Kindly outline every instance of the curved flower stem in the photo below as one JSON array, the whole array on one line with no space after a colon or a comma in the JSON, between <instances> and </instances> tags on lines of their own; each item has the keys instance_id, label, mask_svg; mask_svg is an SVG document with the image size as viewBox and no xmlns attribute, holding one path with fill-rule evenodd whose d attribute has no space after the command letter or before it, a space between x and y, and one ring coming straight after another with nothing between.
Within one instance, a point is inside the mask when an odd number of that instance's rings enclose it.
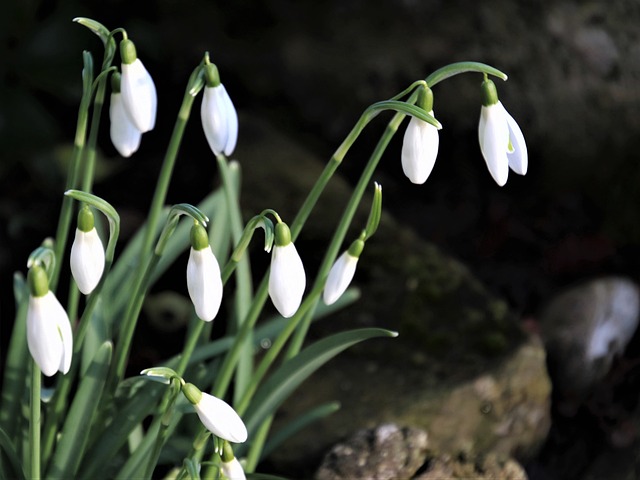
<instances>
[{"instance_id":1,"label":"curved flower stem","mask_svg":"<svg viewBox=\"0 0 640 480\"><path fill-rule=\"evenodd\" d=\"M79 179L80 166L85 145L88 120L88 112L90 105L92 95L93 69L93 60L91 54L86 51L83 54L83 69L82 73L83 81L83 94L81 98L75 135L74 146L67 179L66 189L75 188L78 183ZM50 289L55 292L65 251L70 226L72 218L73 208L72 200L64 196L63 200L56 235L55 250L55 254L57 261L50 280Z\"/></svg>"},{"instance_id":2,"label":"curved flower stem","mask_svg":"<svg viewBox=\"0 0 640 480\"><path fill-rule=\"evenodd\" d=\"M133 293L129 298L122 324L121 330L114 354L114 359L109 385L113 386L113 382L117 383L123 377L127 359L139 313L143 300L145 289L145 278L149 277L153 268L152 265L158 261L151 252L154 235L166 197L173 170L181 142L194 100L193 96L187 91L184 96L164 160L151 204L142 245L140 252L139 261L134 277L133 288ZM107 387L106 391L110 391Z\"/></svg>"},{"instance_id":3,"label":"curved flower stem","mask_svg":"<svg viewBox=\"0 0 640 480\"><path fill-rule=\"evenodd\" d=\"M30 460L30 478L35 479L41 479L41 474L40 440L41 430L41 403L40 399L41 393L41 373L39 368L35 361L32 361L31 389L30 410L29 436Z\"/></svg>"},{"instance_id":4,"label":"curved flower stem","mask_svg":"<svg viewBox=\"0 0 640 480\"><path fill-rule=\"evenodd\" d=\"M470 72L477 72L495 76L505 81L508 79L507 75L499 70L486 64L475 62L466 61L449 64L435 71L425 79L427 85L431 88L442 81L453 76L463 73Z\"/></svg>"},{"instance_id":5,"label":"curved flower stem","mask_svg":"<svg viewBox=\"0 0 640 480\"><path fill-rule=\"evenodd\" d=\"M317 274L313 289L315 290L319 285L323 285L330 269L338 254L354 215L367 187L371 183L371 178L381 159L384 152L406 114L398 112L394 116L386 128L360 177L333 237ZM300 351L309 326L314 308L311 308L301 321L299 329L296 331L286 358L290 358ZM418 93L413 93L408 101L415 102Z\"/></svg>"}]
</instances>

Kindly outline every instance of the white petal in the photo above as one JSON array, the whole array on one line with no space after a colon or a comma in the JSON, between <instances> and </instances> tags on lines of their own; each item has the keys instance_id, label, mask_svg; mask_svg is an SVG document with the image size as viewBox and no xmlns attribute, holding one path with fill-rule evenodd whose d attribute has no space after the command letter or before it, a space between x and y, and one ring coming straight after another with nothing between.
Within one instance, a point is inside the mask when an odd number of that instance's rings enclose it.
<instances>
[{"instance_id":1,"label":"white petal","mask_svg":"<svg viewBox=\"0 0 640 480\"><path fill-rule=\"evenodd\" d=\"M243 468L238 459L234 457L231 461L227 462L221 462L221 468L222 472L227 479L232 480L246 480L246 476L244 472Z\"/></svg>"},{"instance_id":2,"label":"white petal","mask_svg":"<svg viewBox=\"0 0 640 480\"><path fill-rule=\"evenodd\" d=\"M286 318L293 316L301 304L302 298L306 284L306 280L303 263L293 243L283 246L274 246L272 251L271 268L269 279L269 294L274 305L281 315Z\"/></svg>"},{"instance_id":3,"label":"white petal","mask_svg":"<svg viewBox=\"0 0 640 480\"><path fill-rule=\"evenodd\" d=\"M121 64L122 75L121 76L121 91L125 109L131 120L140 132L144 133L153 129L155 125L157 105L157 96L154 83L150 75L138 57L132 64Z\"/></svg>"},{"instance_id":4,"label":"white petal","mask_svg":"<svg viewBox=\"0 0 640 480\"><path fill-rule=\"evenodd\" d=\"M212 321L218 313L221 304L222 298L223 287L219 265L210 247L200 250L195 250L191 247L187 268L187 285L190 297L194 305L196 313L201 320L208 321Z\"/></svg>"},{"instance_id":5,"label":"white petal","mask_svg":"<svg viewBox=\"0 0 640 480\"><path fill-rule=\"evenodd\" d=\"M528 167L528 155L527 148L523 133L517 123L509 113L505 109L505 114L507 119L507 123L509 128L509 137L514 150L514 151L508 154L508 164L511 169L518 174L525 175Z\"/></svg>"},{"instance_id":6,"label":"white petal","mask_svg":"<svg viewBox=\"0 0 640 480\"><path fill-rule=\"evenodd\" d=\"M433 169L438 151L439 141L438 131L436 127L415 117L412 117L405 132L401 155L403 171L412 183L419 184L423 184L427 179ZM432 110L429 114L434 115Z\"/></svg>"},{"instance_id":7,"label":"white petal","mask_svg":"<svg viewBox=\"0 0 640 480\"><path fill-rule=\"evenodd\" d=\"M509 165L507 157L507 151L509 140L509 131L505 111L500 102L490 106L482 106L479 127L479 138L480 148L490 173L498 185L502 186L506 183L508 175Z\"/></svg>"},{"instance_id":8,"label":"white petal","mask_svg":"<svg viewBox=\"0 0 640 480\"><path fill-rule=\"evenodd\" d=\"M224 88L221 84L215 87L205 87L201 107L201 118L204 132L210 147L216 156L224 151L229 137L228 118L229 116L227 110L228 104L224 96L228 97Z\"/></svg>"},{"instance_id":9,"label":"white petal","mask_svg":"<svg viewBox=\"0 0 640 480\"><path fill-rule=\"evenodd\" d=\"M358 258L350 255L348 251L344 251L336 261L330 271L325 286L323 294L323 300L326 305L331 305L340 298L352 281L357 266Z\"/></svg>"},{"instance_id":10,"label":"white petal","mask_svg":"<svg viewBox=\"0 0 640 480\"><path fill-rule=\"evenodd\" d=\"M121 93L112 93L111 96L109 113L110 117L110 135L112 143L119 153L124 157L129 157L138 150L140 143L142 134L131 120L125 109Z\"/></svg>"},{"instance_id":11,"label":"white petal","mask_svg":"<svg viewBox=\"0 0 640 480\"><path fill-rule=\"evenodd\" d=\"M99 282L103 273L105 264L105 254L103 245L95 228L86 233L76 228L75 239L71 249L70 258L71 271L79 289L83 294L88 295L93 291Z\"/></svg>"},{"instance_id":12,"label":"white petal","mask_svg":"<svg viewBox=\"0 0 640 480\"><path fill-rule=\"evenodd\" d=\"M224 148L224 152L226 156L230 156L233 152L237 143L238 131L238 118L236 110L224 86L219 84L223 91L222 99L224 103L225 116L227 121L227 139Z\"/></svg>"},{"instance_id":13,"label":"white petal","mask_svg":"<svg viewBox=\"0 0 640 480\"><path fill-rule=\"evenodd\" d=\"M73 336L69 319L65 311L59 303L58 304L62 310L62 312L55 316L56 322L62 342L63 349L62 356L58 370L63 374L67 374L70 368L73 354Z\"/></svg>"},{"instance_id":14,"label":"white petal","mask_svg":"<svg viewBox=\"0 0 640 480\"><path fill-rule=\"evenodd\" d=\"M30 353L44 375L51 376L60 370L66 373L69 368L64 368L70 361L73 346L69 344L68 361L65 355L65 341L68 342L67 334L70 334L70 324L66 312L53 293L49 291L46 295L39 297L30 296L27 314L27 342Z\"/></svg>"},{"instance_id":15,"label":"white petal","mask_svg":"<svg viewBox=\"0 0 640 480\"><path fill-rule=\"evenodd\" d=\"M200 401L194 406L199 417L204 426L215 435L230 442L239 443L246 441L248 433L242 420L231 406L222 400L203 392Z\"/></svg>"}]
</instances>

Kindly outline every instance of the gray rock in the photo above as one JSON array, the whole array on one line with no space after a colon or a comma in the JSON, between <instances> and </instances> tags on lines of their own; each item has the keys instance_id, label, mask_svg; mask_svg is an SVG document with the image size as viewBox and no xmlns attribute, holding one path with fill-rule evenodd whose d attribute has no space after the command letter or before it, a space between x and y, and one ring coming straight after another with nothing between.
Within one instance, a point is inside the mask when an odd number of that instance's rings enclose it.
<instances>
[{"instance_id":1,"label":"gray rock","mask_svg":"<svg viewBox=\"0 0 640 480\"><path fill-rule=\"evenodd\" d=\"M385 424L373 429L360 430L344 442L335 445L325 457L315 476L316 480L391 479L410 478L424 463L427 453L427 434L424 430L413 428L401 428L394 424Z\"/></svg>"},{"instance_id":2,"label":"gray rock","mask_svg":"<svg viewBox=\"0 0 640 480\"><path fill-rule=\"evenodd\" d=\"M585 397L592 389L608 372L614 359L622 354L637 327L640 311L640 296L637 285L629 279L618 277L604 277L580 284L562 293L552 300L540 315L541 330L548 354L551 372L556 388L564 394L577 400Z\"/></svg>"},{"instance_id":3,"label":"gray rock","mask_svg":"<svg viewBox=\"0 0 640 480\"><path fill-rule=\"evenodd\" d=\"M489 454L478 458L453 457L449 455L444 455L431 459L425 472L414 478L417 480L444 480L463 479L486 480L527 480L528 477L523 467L516 461L510 458L501 458L493 454Z\"/></svg>"}]
</instances>

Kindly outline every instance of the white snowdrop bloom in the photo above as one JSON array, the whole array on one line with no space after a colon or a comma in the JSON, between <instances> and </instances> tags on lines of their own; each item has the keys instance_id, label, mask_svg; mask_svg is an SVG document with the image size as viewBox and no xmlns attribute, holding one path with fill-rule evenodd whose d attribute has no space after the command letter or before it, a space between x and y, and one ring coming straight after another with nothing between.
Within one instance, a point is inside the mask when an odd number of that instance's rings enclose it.
<instances>
[{"instance_id":1,"label":"white snowdrop bloom","mask_svg":"<svg viewBox=\"0 0 640 480\"><path fill-rule=\"evenodd\" d=\"M75 234L75 238L71 248L70 259L70 265L72 274L79 290L85 295L89 295L95 288L98 284L103 274L105 263L105 253L103 245L95 228L85 232L77 228Z\"/></svg>"},{"instance_id":2,"label":"white snowdrop bloom","mask_svg":"<svg viewBox=\"0 0 640 480\"><path fill-rule=\"evenodd\" d=\"M193 405L200 420L207 429L219 438L235 443L242 443L246 441L248 435L246 427L240 417L232 407L222 400L216 397L200 391L195 385L188 383L181 388L187 398Z\"/></svg>"},{"instance_id":3,"label":"white snowdrop bloom","mask_svg":"<svg viewBox=\"0 0 640 480\"><path fill-rule=\"evenodd\" d=\"M336 302L346 290L353 279L359 257L352 255L348 250L343 252L333 265L328 276L323 294L323 300L326 305L330 305Z\"/></svg>"},{"instance_id":4,"label":"white snowdrop bloom","mask_svg":"<svg viewBox=\"0 0 640 480\"><path fill-rule=\"evenodd\" d=\"M498 185L503 186L507 180L509 168L522 175L526 174L528 163L527 147L521 130L515 120L511 117L497 97L493 81L487 80L483 84L483 92L485 97L481 111L478 131L480 148L490 173Z\"/></svg>"},{"instance_id":5,"label":"white snowdrop bloom","mask_svg":"<svg viewBox=\"0 0 640 480\"><path fill-rule=\"evenodd\" d=\"M201 117L203 129L208 142L211 149L215 155L223 153L227 156L232 154L236 146L238 133L238 117L234 106L223 84L220 83L216 86L205 86L203 96L201 107Z\"/></svg>"},{"instance_id":6,"label":"white snowdrop bloom","mask_svg":"<svg viewBox=\"0 0 640 480\"><path fill-rule=\"evenodd\" d=\"M141 133L147 132L153 129L155 125L157 106L157 95L155 85L149 73L144 66L140 59L137 58L134 43L127 39L122 41L120 45L122 61L121 68L121 91L125 109L132 122Z\"/></svg>"},{"instance_id":7,"label":"white snowdrop bloom","mask_svg":"<svg viewBox=\"0 0 640 480\"><path fill-rule=\"evenodd\" d=\"M235 456L232 460L225 462L224 459L221 463L221 469L223 474L227 479L232 480L246 480L246 476L243 468L238 459Z\"/></svg>"},{"instance_id":8,"label":"white snowdrop bloom","mask_svg":"<svg viewBox=\"0 0 640 480\"><path fill-rule=\"evenodd\" d=\"M422 184L426 181L434 166L438 151L439 141L438 129L434 126L416 117L411 117L404 136L401 155L402 165L404 173L413 184ZM434 113L432 109L429 113L433 117Z\"/></svg>"},{"instance_id":9,"label":"white snowdrop bloom","mask_svg":"<svg viewBox=\"0 0 640 480\"><path fill-rule=\"evenodd\" d=\"M121 93L112 93L110 99L110 107L109 111L110 121L110 135L112 143L121 156L125 157L129 157L139 149L142 133L132 121L126 111Z\"/></svg>"},{"instance_id":10,"label":"white snowdrop bloom","mask_svg":"<svg viewBox=\"0 0 640 480\"><path fill-rule=\"evenodd\" d=\"M204 321L212 321L218 313L222 300L223 286L220 268L216 258L210 246L208 244L207 247L200 250L191 248L187 266L187 284L188 290L191 300L194 305L197 316Z\"/></svg>"},{"instance_id":11,"label":"white snowdrop bloom","mask_svg":"<svg viewBox=\"0 0 640 480\"><path fill-rule=\"evenodd\" d=\"M31 289L28 305L26 321L27 333L27 342L30 353L43 374L50 377L59 371L65 374L69 371L71 363L73 350L73 337L70 322L66 312L53 293L48 288L48 282L43 268L35 265L29 272L29 281Z\"/></svg>"},{"instance_id":12,"label":"white snowdrop bloom","mask_svg":"<svg viewBox=\"0 0 640 480\"><path fill-rule=\"evenodd\" d=\"M272 253L268 290L271 300L276 308L283 317L288 318L294 315L300 306L306 285L306 278L303 263L294 245L290 239L289 227L283 223L277 223L275 229L275 240Z\"/></svg>"}]
</instances>

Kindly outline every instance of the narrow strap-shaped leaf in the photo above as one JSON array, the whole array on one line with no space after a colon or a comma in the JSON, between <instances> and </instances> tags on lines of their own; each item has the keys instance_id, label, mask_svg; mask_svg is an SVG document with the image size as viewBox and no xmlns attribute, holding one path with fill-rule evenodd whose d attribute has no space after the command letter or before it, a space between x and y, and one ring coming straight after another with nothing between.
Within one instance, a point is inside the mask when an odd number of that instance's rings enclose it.
<instances>
[{"instance_id":1,"label":"narrow strap-shaped leaf","mask_svg":"<svg viewBox=\"0 0 640 480\"><path fill-rule=\"evenodd\" d=\"M126 443L130 434L154 409L162 393L165 389L163 385L146 381L144 386L138 390L126 404L119 409L115 417L89 450L86 456L87 461L83 463L78 478L89 480L96 478L104 468L105 465L109 465L116 454Z\"/></svg>"},{"instance_id":2,"label":"narrow strap-shaped leaf","mask_svg":"<svg viewBox=\"0 0 640 480\"><path fill-rule=\"evenodd\" d=\"M25 475L18 457L15 450L14 445L5 431L0 428L0 455L2 455L0 463L2 478L10 479L8 478L20 480L25 479Z\"/></svg>"},{"instance_id":3,"label":"narrow strap-shaped leaf","mask_svg":"<svg viewBox=\"0 0 640 480\"><path fill-rule=\"evenodd\" d=\"M49 477L58 478L74 478L85 450L90 431L91 421L97 409L105 382L111 359L113 348L111 342L105 342L98 350L91 364L83 377L70 408L69 413L62 429L61 437L57 445L48 474Z\"/></svg>"},{"instance_id":4,"label":"narrow strap-shaped leaf","mask_svg":"<svg viewBox=\"0 0 640 480\"><path fill-rule=\"evenodd\" d=\"M252 432L259 427L260 423L277 409L288 396L305 380L322 365L347 348L364 340L377 337L396 337L397 333L387 330L376 328L367 328L342 332L323 339L306 348L297 355L281 365L257 390L245 416L245 421L248 431Z\"/></svg>"},{"instance_id":5,"label":"narrow strap-shaped leaf","mask_svg":"<svg viewBox=\"0 0 640 480\"><path fill-rule=\"evenodd\" d=\"M4 381L2 386L0 416L0 425L11 439L16 437L18 424L22 417L20 410L22 406L22 400L28 376L29 356L26 339L26 317L29 293L24 278L21 274L15 274L14 279L14 294L16 298L16 313L4 369Z\"/></svg>"},{"instance_id":6,"label":"narrow strap-shaped leaf","mask_svg":"<svg viewBox=\"0 0 640 480\"><path fill-rule=\"evenodd\" d=\"M283 443L298 432L315 422L336 412L340 407L340 402L327 402L312 409L297 417L271 436L270 436L261 453L261 458L267 458L270 453L274 451Z\"/></svg>"}]
</instances>

